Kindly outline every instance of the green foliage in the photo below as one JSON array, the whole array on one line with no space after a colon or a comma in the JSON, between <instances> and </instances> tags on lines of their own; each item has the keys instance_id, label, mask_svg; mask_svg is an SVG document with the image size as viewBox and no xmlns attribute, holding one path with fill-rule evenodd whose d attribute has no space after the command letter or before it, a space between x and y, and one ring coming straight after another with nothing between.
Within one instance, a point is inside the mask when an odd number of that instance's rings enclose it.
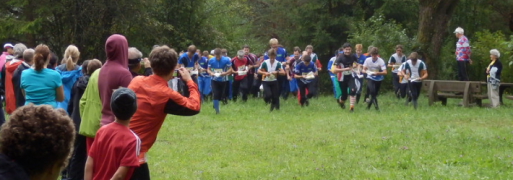
<instances>
[{"instance_id":1,"label":"green foliage","mask_svg":"<svg viewBox=\"0 0 513 180\"><path fill-rule=\"evenodd\" d=\"M426 97L421 96L418 110L404 106L404 101L398 101L389 94L383 94L379 98L382 111L366 110L364 104L357 105L354 113L340 109L332 97L322 97L310 100L310 107L300 109L296 99L281 101L281 110L270 113L262 99L251 99L246 103L239 102L221 106L221 114L216 115L212 107L212 102L204 103L200 114L192 117L168 116L160 131L156 142L148 154L151 177L155 179L477 179L508 179L512 177L513 147L511 142L510 111L512 101L504 100L510 106L497 109L475 108L464 108L456 106L459 100L449 100L447 107L440 105L428 106Z\"/></svg>"},{"instance_id":2,"label":"green foliage","mask_svg":"<svg viewBox=\"0 0 513 180\"><path fill-rule=\"evenodd\" d=\"M476 32L474 36L476 40L473 42L471 42L472 50L472 59L474 64L471 67L470 79L474 80L478 80L485 81L486 79L485 70L490 62L490 49L498 49L501 53L501 59L503 63L503 69L502 74L506 75L502 77L502 82L512 82L513 78L511 76L507 76L507 74L511 74L511 69L508 65L509 58L512 54L510 49L512 49L508 47L509 44L504 34L500 31L496 32L491 32L487 30Z\"/></svg>"}]
</instances>

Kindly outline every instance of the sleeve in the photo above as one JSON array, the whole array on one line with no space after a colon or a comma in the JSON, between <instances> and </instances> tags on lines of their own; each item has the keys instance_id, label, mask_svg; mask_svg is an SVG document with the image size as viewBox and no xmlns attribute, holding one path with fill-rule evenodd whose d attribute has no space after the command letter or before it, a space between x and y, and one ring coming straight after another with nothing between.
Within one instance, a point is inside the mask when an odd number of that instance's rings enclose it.
<instances>
[{"instance_id":1,"label":"sleeve","mask_svg":"<svg viewBox=\"0 0 513 180\"><path fill-rule=\"evenodd\" d=\"M365 61L364 59L363 67L368 67L368 63L367 58Z\"/></svg>"},{"instance_id":2,"label":"sleeve","mask_svg":"<svg viewBox=\"0 0 513 180\"><path fill-rule=\"evenodd\" d=\"M53 80L54 82L55 88L57 88L63 85L61 75L59 73L55 73Z\"/></svg>"},{"instance_id":3,"label":"sleeve","mask_svg":"<svg viewBox=\"0 0 513 180\"><path fill-rule=\"evenodd\" d=\"M277 63L276 69L274 70L279 71L277 70L282 69L282 64L281 63Z\"/></svg>"},{"instance_id":4,"label":"sleeve","mask_svg":"<svg viewBox=\"0 0 513 180\"><path fill-rule=\"evenodd\" d=\"M314 63L313 67L314 65L313 72L318 72L317 64L316 66ZM322 67L322 66L321 65L321 67Z\"/></svg>"},{"instance_id":5,"label":"sleeve","mask_svg":"<svg viewBox=\"0 0 513 180\"><path fill-rule=\"evenodd\" d=\"M423 62L422 61L423 68L420 70L427 70L427 67L425 63Z\"/></svg>"},{"instance_id":6,"label":"sleeve","mask_svg":"<svg viewBox=\"0 0 513 180\"><path fill-rule=\"evenodd\" d=\"M268 53L266 51L264 54L264 60L269 59Z\"/></svg>"},{"instance_id":7,"label":"sleeve","mask_svg":"<svg viewBox=\"0 0 513 180\"><path fill-rule=\"evenodd\" d=\"M259 68L259 69L263 69L266 73L267 71L267 63L263 62L262 62Z\"/></svg>"},{"instance_id":8,"label":"sleeve","mask_svg":"<svg viewBox=\"0 0 513 180\"><path fill-rule=\"evenodd\" d=\"M210 60L207 60L207 68L210 69L211 67L211 65Z\"/></svg>"},{"instance_id":9,"label":"sleeve","mask_svg":"<svg viewBox=\"0 0 513 180\"><path fill-rule=\"evenodd\" d=\"M317 68L318 67L322 67L322 65L319 59L317 59L316 64L316 70Z\"/></svg>"},{"instance_id":10,"label":"sleeve","mask_svg":"<svg viewBox=\"0 0 513 180\"><path fill-rule=\"evenodd\" d=\"M396 63L397 62L395 58L392 56L391 56L389 60L388 64L392 63Z\"/></svg>"},{"instance_id":11,"label":"sleeve","mask_svg":"<svg viewBox=\"0 0 513 180\"><path fill-rule=\"evenodd\" d=\"M226 67L231 67L232 66L232 62L228 60L227 63Z\"/></svg>"},{"instance_id":12,"label":"sleeve","mask_svg":"<svg viewBox=\"0 0 513 180\"><path fill-rule=\"evenodd\" d=\"M165 109L164 108L165 113L170 114L184 116L190 116L198 114L200 111L201 106L200 101L200 96L199 92L198 87L194 82L194 81L191 80L187 82L187 85L189 89L190 94L188 98L183 96L177 92L175 91L171 91L170 89L169 94L170 98L166 104Z\"/></svg>"},{"instance_id":13,"label":"sleeve","mask_svg":"<svg viewBox=\"0 0 513 180\"><path fill-rule=\"evenodd\" d=\"M382 71L386 71L387 70L386 63L385 65L384 61L382 61L381 68Z\"/></svg>"},{"instance_id":14,"label":"sleeve","mask_svg":"<svg viewBox=\"0 0 513 180\"><path fill-rule=\"evenodd\" d=\"M232 63L231 67L232 69L237 70L238 70L234 62L235 60L235 58L231 60L231 65Z\"/></svg>"},{"instance_id":15,"label":"sleeve","mask_svg":"<svg viewBox=\"0 0 513 180\"><path fill-rule=\"evenodd\" d=\"M120 166L133 167L138 167L140 163L139 164L138 154L139 154L138 150L140 150L140 143L139 145L137 138L136 140L129 143L125 148L125 150L122 159L120 163Z\"/></svg>"},{"instance_id":16,"label":"sleeve","mask_svg":"<svg viewBox=\"0 0 513 180\"><path fill-rule=\"evenodd\" d=\"M145 68L144 72L144 76L149 76L153 74L153 72L151 68Z\"/></svg>"},{"instance_id":17,"label":"sleeve","mask_svg":"<svg viewBox=\"0 0 513 180\"><path fill-rule=\"evenodd\" d=\"M333 61L330 60L327 65L327 69L331 70L333 65Z\"/></svg>"},{"instance_id":18,"label":"sleeve","mask_svg":"<svg viewBox=\"0 0 513 180\"><path fill-rule=\"evenodd\" d=\"M180 56L178 60L178 64L181 64L179 65L183 64L184 57L182 56Z\"/></svg>"},{"instance_id":19,"label":"sleeve","mask_svg":"<svg viewBox=\"0 0 513 180\"><path fill-rule=\"evenodd\" d=\"M294 68L294 74L299 75L301 75L301 70L300 65L296 65Z\"/></svg>"}]
</instances>

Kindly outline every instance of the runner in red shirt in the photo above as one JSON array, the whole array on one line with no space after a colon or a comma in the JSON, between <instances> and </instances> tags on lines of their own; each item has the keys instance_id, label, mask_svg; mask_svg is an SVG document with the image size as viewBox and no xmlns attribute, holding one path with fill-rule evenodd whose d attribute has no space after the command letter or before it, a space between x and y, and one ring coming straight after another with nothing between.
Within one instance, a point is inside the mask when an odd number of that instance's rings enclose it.
<instances>
[{"instance_id":1,"label":"runner in red shirt","mask_svg":"<svg viewBox=\"0 0 513 180\"><path fill-rule=\"evenodd\" d=\"M139 166L139 161L138 156L140 152L141 141L137 135L128 128L130 120L137 109L137 98L135 94L132 90L125 88L121 88L114 91L111 100L111 109L115 117L115 121L100 128L91 147L86 164L84 178L86 180L124 179L127 180L131 178L134 168Z\"/></svg>"},{"instance_id":2,"label":"runner in red shirt","mask_svg":"<svg viewBox=\"0 0 513 180\"><path fill-rule=\"evenodd\" d=\"M233 101L236 101L240 91L242 94L242 98L243 102L246 102L249 89L247 74L249 70L250 62L246 57L244 57L245 54L243 50L239 50L236 57L232 59L232 71L234 75L233 90Z\"/></svg>"}]
</instances>

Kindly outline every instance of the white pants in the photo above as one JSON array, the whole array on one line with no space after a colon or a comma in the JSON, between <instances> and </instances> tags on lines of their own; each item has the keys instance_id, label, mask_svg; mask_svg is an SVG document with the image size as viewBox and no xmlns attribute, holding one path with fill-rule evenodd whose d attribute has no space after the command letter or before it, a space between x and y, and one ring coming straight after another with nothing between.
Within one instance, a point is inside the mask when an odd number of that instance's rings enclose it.
<instances>
[{"instance_id":1,"label":"white pants","mask_svg":"<svg viewBox=\"0 0 513 180\"><path fill-rule=\"evenodd\" d=\"M495 89L493 89L491 84L489 82L487 85L488 94L488 98L489 98L491 102L491 106L494 107L499 107L500 103L499 92L499 87L498 87Z\"/></svg>"}]
</instances>

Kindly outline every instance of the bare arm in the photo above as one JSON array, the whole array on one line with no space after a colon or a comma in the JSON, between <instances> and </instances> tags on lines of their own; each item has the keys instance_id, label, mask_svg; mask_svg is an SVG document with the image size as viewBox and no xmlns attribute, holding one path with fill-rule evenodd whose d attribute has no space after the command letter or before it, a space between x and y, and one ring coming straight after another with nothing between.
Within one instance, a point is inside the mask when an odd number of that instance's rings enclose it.
<instances>
[{"instance_id":1,"label":"bare arm","mask_svg":"<svg viewBox=\"0 0 513 180\"><path fill-rule=\"evenodd\" d=\"M63 102L65 98L64 95L64 93L63 86L61 85L60 87L56 88L56 101L61 102Z\"/></svg>"},{"instance_id":2,"label":"bare arm","mask_svg":"<svg viewBox=\"0 0 513 180\"><path fill-rule=\"evenodd\" d=\"M92 180L93 176L93 158L92 158L89 156L88 156L85 166L84 176L84 180Z\"/></svg>"},{"instance_id":3,"label":"bare arm","mask_svg":"<svg viewBox=\"0 0 513 180\"><path fill-rule=\"evenodd\" d=\"M128 173L128 171L133 167L122 166L120 167L119 167L111 179L112 180L122 180L126 179L126 177Z\"/></svg>"},{"instance_id":4,"label":"bare arm","mask_svg":"<svg viewBox=\"0 0 513 180\"><path fill-rule=\"evenodd\" d=\"M428 77L428 73L427 70L422 70L421 72L421 76L420 80L423 80L427 78Z\"/></svg>"}]
</instances>

